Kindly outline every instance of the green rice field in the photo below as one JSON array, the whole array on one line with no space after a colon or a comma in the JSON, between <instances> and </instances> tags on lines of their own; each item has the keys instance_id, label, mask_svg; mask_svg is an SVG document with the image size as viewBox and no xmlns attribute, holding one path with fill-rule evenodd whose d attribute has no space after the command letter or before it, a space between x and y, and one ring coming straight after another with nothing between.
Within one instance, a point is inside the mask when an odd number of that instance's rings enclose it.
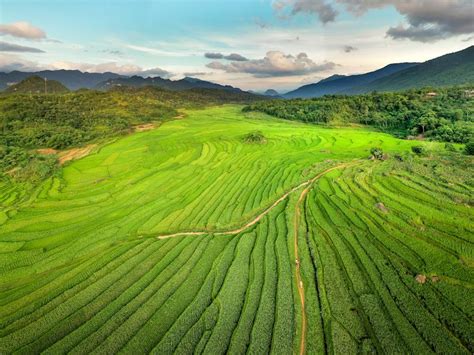
<instances>
[{"instance_id":1,"label":"green rice field","mask_svg":"<svg viewBox=\"0 0 474 355\"><path fill-rule=\"evenodd\" d=\"M183 116L149 131L131 134L104 145L86 157L69 163L30 194L8 180L0 181L0 353L91 354L172 354L219 354L366 353L469 354L474 352L474 232L472 158L450 158L441 143L400 140L380 132L357 127L328 127L281 120L259 113L242 113L239 105L185 111ZM368 159L371 147L380 147L389 157L383 161ZM259 131L266 138L261 143L246 142L245 135ZM410 148L422 144L427 151L424 157L415 156Z\"/></svg>"}]
</instances>

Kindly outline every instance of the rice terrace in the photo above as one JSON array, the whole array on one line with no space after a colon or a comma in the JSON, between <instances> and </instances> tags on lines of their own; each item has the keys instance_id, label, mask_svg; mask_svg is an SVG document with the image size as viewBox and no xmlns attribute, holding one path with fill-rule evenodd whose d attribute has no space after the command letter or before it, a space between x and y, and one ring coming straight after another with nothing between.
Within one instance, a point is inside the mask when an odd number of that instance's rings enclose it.
<instances>
[{"instance_id":1,"label":"rice terrace","mask_svg":"<svg viewBox=\"0 0 474 355\"><path fill-rule=\"evenodd\" d=\"M474 46L465 43L472 40L474 17L473 5L461 0L430 2L432 18L419 15L429 6L422 0L408 3L389 1L376 5L360 1L262 1L259 5L243 0L217 5L223 19L214 18L210 1L200 1L202 9L185 9L188 0L163 1L163 11L141 0L139 9L126 2L92 8L90 0L62 4L49 0L0 1L0 50L0 354L473 354L474 341ZM338 40L338 29L348 29L363 37L369 27L374 33L355 47L318 39L314 31L324 29L331 40ZM83 16L104 23L82 31L67 29L57 16L71 16L72 8L80 24ZM318 64L306 53L284 54L305 43L319 46L337 65L327 60ZM362 74L352 66L354 61L368 68L375 46L384 53L378 60L393 63ZM125 20L114 41L106 30L114 25L104 12ZM257 59L254 48L264 42L276 47ZM184 23L196 30L193 37L177 37ZM66 61L80 49L84 63ZM229 38L204 31L211 25ZM50 4L52 15L41 12L39 5ZM246 38L248 26L258 28L251 39ZM452 15L466 26L452 28ZM29 6L18 20L19 3ZM97 62L101 57L114 56L114 62ZM150 66L150 57L168 69ZM405 23L391 28L394 16ZM22 18L47 26L47 32ZM406 62L403 50L418 62ZM157 33L173 22L176 28ZM255 12L253 20L237 20ZM155 13L164 23L151 22ZM209 51L196 56L203 44ZM297 40L282 39L297 33ZM385 50L387 42L398 50ZM220 20L235 26L231 31Z\"/></svg>"}]
</instances>

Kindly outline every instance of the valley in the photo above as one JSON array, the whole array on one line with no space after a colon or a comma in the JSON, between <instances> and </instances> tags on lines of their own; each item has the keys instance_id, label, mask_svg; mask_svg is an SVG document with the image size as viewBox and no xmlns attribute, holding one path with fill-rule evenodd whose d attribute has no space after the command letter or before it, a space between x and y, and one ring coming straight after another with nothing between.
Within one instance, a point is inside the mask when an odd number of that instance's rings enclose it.
<instances>
[{"instance_id":1,"label":"valley","mask_svg":"<svg viewBox=\"0 0 474 355\"><path fill-rule=\"evenodd\" d=\"M334 127L280 119L256 111L243 112L240 104L181 110L180 119L168 119L156 128L123 136L102 144L83 158L68 162L34 188L34 193L19 199L21 185L5 179L0 182L0 285L0 350L7 353L244 353L355 353L362 352L419 353L473 353L471 292L474 286L473 263L472 156L446 150L444 143L402 140L368 127ZM384 159L369 159L373 146L384 151ZM424 154L418 155L411 149L422 145ZM250 134L261 139L252 141L245 138Z\"/></svg>"}]
</instances>

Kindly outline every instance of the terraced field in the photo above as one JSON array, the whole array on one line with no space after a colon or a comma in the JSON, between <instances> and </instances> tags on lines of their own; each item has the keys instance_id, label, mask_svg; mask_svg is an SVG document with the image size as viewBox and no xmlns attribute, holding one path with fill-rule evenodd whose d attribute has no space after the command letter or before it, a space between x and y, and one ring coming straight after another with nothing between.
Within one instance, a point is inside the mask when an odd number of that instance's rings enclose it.
<instances>
[{"instance_id":1,"label":"terraced field","mask_svg":"<svg viewBox=\"0 0 474 355\"><path fill-rule=\"evenodd\" d=\"M65 165L61 173L45 182L33 196L24 197L18 187L4 181L0 187L3 216L0 220L0 348L2 353L191 353L293 353L414 352L473 353L474 239L471 168L458 167L436 158L377 161L366 160L371 147L379 146L391 155L408 152L415 143L357 128L326 128L279 120L259 114L242 114L239 107L228 106L187 112L185 118L165 123L159 129L133 134L101 148L97 153ZM244 135L261 130L266 144L245 144ZM426 142L426 148L436 157L443 146Z\"/></svg>"}]
</instances>

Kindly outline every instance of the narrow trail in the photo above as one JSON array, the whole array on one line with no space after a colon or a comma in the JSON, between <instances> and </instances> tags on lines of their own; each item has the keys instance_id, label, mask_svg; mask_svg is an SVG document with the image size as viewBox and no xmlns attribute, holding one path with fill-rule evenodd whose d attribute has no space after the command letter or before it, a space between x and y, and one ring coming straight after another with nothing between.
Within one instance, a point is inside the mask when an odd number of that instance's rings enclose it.
<instances>
[{"instance_id":1,"label":"narrow trail","mask_svg":"<svg viewBox=\"0 0 474 355\"><path fill-rule=\"evenodd\" d=\"M227 231L215 232L212 234L217 235L236 235L249 228L257 223L281 202L294 192L304 187L299 197L295 207L294 224L294 245L295 269L295 274L296 288L298 291L301 307L301 333L299 354L301 355L305 353L307 321L305 306L305 291L300 269L300 263L298 249L298 229L300 222L301 210L300 206L304 201L314 182L329 172L356 164L356 160L351 162L343 163L327 169L308 180L300 184L284 194L270 206L252 220L240 228ZM157 239L164 239L182 236L197 236L212 233L207 231L191 231L158 236Z\"/></svg>"},{"instance_id":2,"label":"narrow trail","mask_svg":"<svg viewBox=\"0 0 474 355\"><path fill-rule=\"evenodd\" d=\"M207 234L222 235L236 235L249 228L257 223L277 206L281 202L285 199L291 194L303 187L308 186L303 192L307 193L311 185L318 179L324 175L334 170L351 165L356 163L353 162L348 162L337 165L331 168L327 169L315 176L303 182L285 193L279 198L270 206L258 215L252 220L246 224L239 228L226 231L197 231L179 232L171 234L166 234L155 237L158 239L165 239L182 236L198 236Z\"/></svg>"},{"instance_id":3,"label":"narrow trail","mask_svg":"<svg viewBox=\"0 0 474 355\"><path fill-rule=\"evenodd\" d=\"M299 255L298 250L298 233L300 222L301 211L300 206L304 201L314 182L324 175L334 170L345 167L356 163L344 163L328 169L322 172L306 182L306 188L301 193L295 206L294 227L294 242L295 268L295 274L296 288L299 294L301 309L301 329L300 348L299 355L305 354L306 334L307 322L305 306L305 293L304 284L301 276Z\"/></svg>"}]
</instances>

